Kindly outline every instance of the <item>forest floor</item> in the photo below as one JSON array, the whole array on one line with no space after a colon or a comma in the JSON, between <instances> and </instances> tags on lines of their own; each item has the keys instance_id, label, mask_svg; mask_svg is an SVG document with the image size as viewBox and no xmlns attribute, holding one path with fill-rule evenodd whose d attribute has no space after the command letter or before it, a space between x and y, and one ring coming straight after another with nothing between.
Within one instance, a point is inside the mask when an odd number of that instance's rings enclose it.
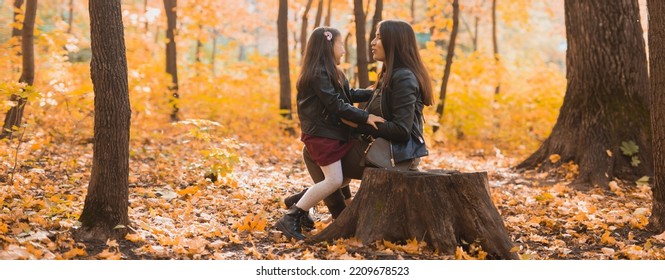
<instances>
[{"instance_id":1,"label":"forest floor","mask_svg":"<svg viewBox=\"0 0 665 280\"><path fill-rule=\"evenodd\" d=\"M148 134L133 137L130 155L130 233L125 240L81 243L73 239L71 231L81 226L77 220L82 210L92 161L92 144L88 141L62 141L54 138L45 143L38 135L25 139L22 144L4 143L0 181L0 259L472 259L486 257L481 248L474 246L459 247L455 255L437 254L425 242L414 240L400 244L383 241L365 245L353 238L314 244L288 241L272 227L285 211L282 198L312 184L299 153L301 145L294 137L281 144L257 143L248 144L239 141L217 142L214 150L222 153L233 172L222 174L213 182L204 175L211 162L210 153L200 154L212 145L210 141L190 138L182 131L168 128L159 139ZM578 167L572 163L563 164L558 170L548 173L529 172L519 173L511 169L519 160L504 156L497 150L490 153L461 152L435 146L430 148L431 154L421 162L421 168L487 172L493 201L502 217L516 251L522 259L665 259L665 234L650 233L645 230L650 213L651 193L648 186L624 182L612 182L609 189L578 190L570 186ZM317 221L313 234L325 227L330 215L321 203L312 212ZM356 192L360 182L353 181L352 188Z\"/></svg>"}]
</instances>

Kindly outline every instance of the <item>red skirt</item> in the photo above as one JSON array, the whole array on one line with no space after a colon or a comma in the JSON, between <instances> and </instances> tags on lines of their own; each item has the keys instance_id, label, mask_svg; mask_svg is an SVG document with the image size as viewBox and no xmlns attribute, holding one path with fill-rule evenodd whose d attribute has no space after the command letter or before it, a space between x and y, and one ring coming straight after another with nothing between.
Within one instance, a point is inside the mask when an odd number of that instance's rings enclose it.
<instances>
[{"instance_id":1,"label":"red skirt","mask_svg":"<svg viewBox=\"0 0 665 280\"><path fill-rule=\"evenodd\" d=\"M342 159L352 148L356 140L346 141L348 142L333 139L309 135L307 134L301 134L301 140L305 145L312 159L320 166L326 166Z\"/></svg>"}]
</instances>

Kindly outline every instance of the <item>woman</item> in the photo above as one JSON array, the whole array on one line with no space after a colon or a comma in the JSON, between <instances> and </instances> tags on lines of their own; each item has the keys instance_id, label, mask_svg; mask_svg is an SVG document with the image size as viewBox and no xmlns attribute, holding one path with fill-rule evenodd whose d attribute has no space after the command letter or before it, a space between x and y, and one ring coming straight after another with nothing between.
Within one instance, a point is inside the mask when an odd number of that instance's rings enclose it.
<instances>
[{"instance_id":1,"label":"woman","mask_svg":"<svg viewBox=\"0 0 665 280\"><path fill-rule=\"evenodd\" d=\"M341 159L353 146L354 141L350 141L351 129L340 122L341 118L348 119L374 127L385 119L352 106L354 102L360 102L367 101L372 91L362 90L350 90L342 71L337 68L345 51L340 32L336 29L328 27L319 27L313 31L309 39L304 53L302 69L296 85L297 91L298 114L302 130L301 139L311 159L323 175L323 179L317 182L294 204L290 206L288 212L276 222L276 228L284 233L286 237L301 240L305 238L302 234L302 220L311 221L307 215L310 208L349 182L343 176Z\"/></svg>"},{"instance_id":2,"label":"woman","mask_svg":"<svg viewBox=\"0 0 665 280\"><path fill-rule=\"evenodd\" d=\"M342 159L343 172L345 178L362 179L364 167L364 153L372 138L381 137L391 141L394 162L402 162L411 161L411 169L415 169L419 163L419 158L427 155L428 153L423 137L423 107L433 104L432 88L429 75L420 56L417 43L413 29L407 22L399 20L384 20L378 24L376 36L371 43L372 54L375 60L382 62L381 70L374 86L375 90L374 95L366 108L369 113L383 117L386 121L374 127L349 120L341 120L355 128L357 132L361 134L360 140L354 146ZM334 219L345 209L344 197L340 191L336 191L324 200ZM308 171L315 182L323 179L324 175L312 160L309 152L305 149L303 155Z\"/></svg>"}]
</instances>

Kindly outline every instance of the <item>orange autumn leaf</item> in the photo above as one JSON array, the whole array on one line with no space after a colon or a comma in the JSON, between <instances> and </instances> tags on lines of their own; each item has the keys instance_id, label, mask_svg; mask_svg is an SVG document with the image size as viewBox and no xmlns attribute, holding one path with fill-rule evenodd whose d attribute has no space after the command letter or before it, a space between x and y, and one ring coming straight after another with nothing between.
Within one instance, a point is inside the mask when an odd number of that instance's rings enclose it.
<instances>
[{"instance_id":1,"label":"orange autumn leaf","mask_svg":"<svg viewBox=\"0 0 665 280\"><path fill-rule=\"evenodd\" d=\"M71 259L80 256L86 256L87 254L85 250L80 248L73 248L63 254L62 257L65 259Z\"/></svg>"},{"instance_id":2,"label":"orange autumn leaf","mask_svg":"<svg viewBox=\"0 0 665 280\"><path fill-rule=\"evenodd\" d=\"M612 245L616 244L616 239L610 236L611 232L609 231L605 231L605 232L601 237L601 241L600 239L601 244Z\"/></svg>"},{"instance_id":3,"label":"orange autumn leaf","mask_svg":"<svg viewBox=\"0 0 665 280\"><path fill-rule=\"evenodd\" d=\"M184 189L180 190L177 191L178 195L182 196L191 195L192 195L198 192L199 190L200 189L196 186L191 186Z\"/></svg>"}]
</instances>

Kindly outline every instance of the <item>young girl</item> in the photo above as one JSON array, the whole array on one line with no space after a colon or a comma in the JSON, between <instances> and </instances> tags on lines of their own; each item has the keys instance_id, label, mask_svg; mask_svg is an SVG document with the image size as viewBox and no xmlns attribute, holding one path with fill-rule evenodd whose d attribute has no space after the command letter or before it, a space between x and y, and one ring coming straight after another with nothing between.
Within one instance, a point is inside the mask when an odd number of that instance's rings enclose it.
<instances>
[{"instance_id":1,"label":"young girl","mask_svg":"<svg viewBox=\"0 0 665 280\"><path fill-rule=\"evenodd\" d=\"M319 27L312 32L308 41L304 54L301 72L297 82L297 90L298 114L302 131L301 140L312 159L323 171L324 179L311 187L287 212L276 224L276 228L283 232L287 238L303 239L301 219L307 216L309 209L347 183L342 172L341 158L353 147L353 141L349 141L351 137L351 128L340 122L342 118L357 123L370 125L375 128L377 123L384 122L383 118L368 113L353 106L353 102L363 102L368 100L371 95L371 90L348 90L348 83L342 73L337 67L341 61L341 57L345 54L344 45L340 33L337 29L329 27Z\"/></svg>"}]
</instances>

